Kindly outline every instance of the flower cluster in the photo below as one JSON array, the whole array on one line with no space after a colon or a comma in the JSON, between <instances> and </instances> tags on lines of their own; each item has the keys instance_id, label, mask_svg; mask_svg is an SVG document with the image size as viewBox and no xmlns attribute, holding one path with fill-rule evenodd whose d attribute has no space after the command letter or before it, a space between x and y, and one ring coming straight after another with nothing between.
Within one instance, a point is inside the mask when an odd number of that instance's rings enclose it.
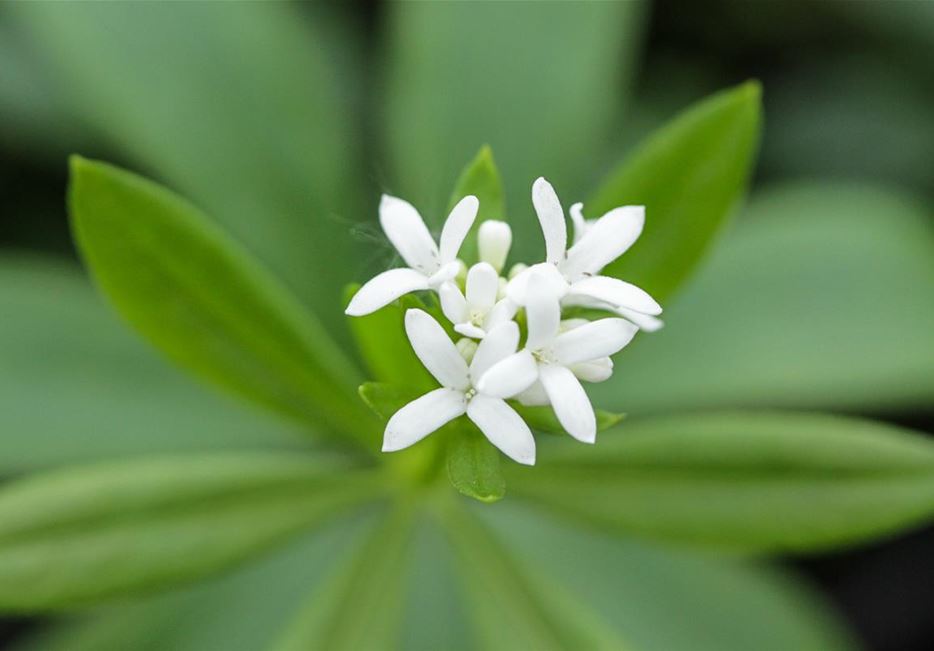
<instances>
[{"instance_id":1,"label":"flower cluster","mask_svg":"<svg viewBox=\"0 0 934 651\"><path fill-rule=\"evenodd\" d=\"M617 207L596 220L584 220L580 202L570 208L575 234L570 248L564 211L552 186L542 177L532 185L532 200L545 238L546 261L530 266L516 264L505 278L501 276L513 238L507 223L485 220L478 229L479 261L468 269L457 255L475 220L480 204L475 196L464 197L451 211L437 244L414 207L401 199L384 195L378 211L382 228L408 267L383 271L360 288L345 311L351 317L372 313L410 292L428 290L436 293L444 316L461 339L455 343L440 323L425 310L409 309L405 316L405 330L416 355L442 386L405 405L390 418L384 434L383 451L403 450L465 413L497 448L520 464L535 464L535 443L530 428L507 401L513 399L524 405L550 405L563 428L578 441L594 443L596 435L596 415L581 382L601 382L612 376L612 356L628 344L638 330L653 331L661 327L659 304L642 289L613 277L599 275L602 269L625 252L641 234L645 217L643 206ZM590 321L582 318L561 319L563 308L593 308L612 315ZM518 323L525 324L524 337Z\"/></svg>"}]
</instances>

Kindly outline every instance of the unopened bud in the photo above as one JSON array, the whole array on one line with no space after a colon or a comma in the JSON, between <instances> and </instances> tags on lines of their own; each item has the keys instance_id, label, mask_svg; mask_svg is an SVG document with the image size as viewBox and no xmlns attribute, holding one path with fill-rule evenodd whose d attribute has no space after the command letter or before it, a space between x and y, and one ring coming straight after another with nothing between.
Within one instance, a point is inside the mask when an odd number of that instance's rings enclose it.
<instances>
[{"instance_id":1,"label":"unopened bud","mask_svg":"<svg viewBox=\"0 0 934 651\"><path fill-rule=\"evenodd\" d=\"M512 238L511 229L507 223L494 220L486 220L480 226L478 236L479 256L480 260L489 263L499 273L503 268L511 246Z\"/></svg>"}]
</instances>

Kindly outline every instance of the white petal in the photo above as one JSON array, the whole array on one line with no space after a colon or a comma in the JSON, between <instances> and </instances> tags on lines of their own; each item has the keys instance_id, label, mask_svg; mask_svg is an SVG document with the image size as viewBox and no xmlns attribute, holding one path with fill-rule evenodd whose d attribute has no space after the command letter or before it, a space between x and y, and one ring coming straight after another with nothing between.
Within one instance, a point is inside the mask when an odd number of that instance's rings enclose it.
<instances>
[{"instance_id":1,"label":"white petal","mask_svg":"<svg viewBox=\"0 0 934 651\"><path fill-rule=\"evenodd\" d=\"M478 243L479 259L492 265L498 272L503 269L512 243L512 236L511 229L505 221L487 220L480 225L478 233Z\"/></svg>"},{"instance_id":2,"label":"white petal","mask_svg":"<svg viewBox=\"0 0 934 651\"><path fill-rule=\"evenodd\" d=\"M484 329L490 330L501 324L512 320L516 314L518 306L508 298L504 298L495 304L488 314L484 322Z\"/></svg>"},{"instance_id":3,"label":"white petal","mask_svg":"<svg viewBox=\"0 0 934 651\"><path fill-rule=\"evenodd\" d=\"M441 388L430 392L407 404L394 414L389 420L385 429L382 451L389 452L400 450L410 446L466 412L466 399L463 392L447 388Z\"/></svg>"},{"instance_id":4,"label":"white petal","mask_svg":"<svg viewBox=\"0 0 934 651\"><path fill-rule=\"evenodd\" d=\"M638 327L623 318L604 318L565 332L555 338L552 349L556 359L561 363L567 366L615 354L629 343L638 331Z\"/></svg>"},{"instance_id":5,"label":"white petal","mask_svg":"<svg viewBox=\"0 0 934 651\"><path fill-rule=\"evenodd\" d=\"M637 240L643 229L645 218L645 206L627 206L613 209L587 227L584 235L567 253L567 259L561 266L566 276L572 279L584 274L595 274L621 255Z\"/></svg>"},{"instance_id":6,"label":"white petal","mask_svg":"<svg viewBox=\"0 0 934 651\"><path fill-rule=\"evenodd\" d=\"M478 391L489 396L507 399L527 389L538 378L538 365L529 351L524 350L507 357L495 364L479 377L475 385Z\"/></svg>"},{"instance_id":7,"label":"white petal","mask_svg":"<svg viewBox=\"0 0 934 651\"><path fill-rule=\"evenodd\" d=\"M541 177L534 182L532 189L532 201L542 228L546 246L546 262L557 263L564 259L567 246L567 233L564 215L560 202L551 184Z\"/></svg>"},{"instance_id":8,"label":"white petal","mask_svg":"<svg viewBox=\"0 0 934 651\"><path fill-rule=\"evenodd\" d=\"M443 284L452 280L459 275L464 266L462 262L458 260L444 265L428 278L429 287L433 289L439 288Z\"/></svg>"},{"instance_id":9,"label":"white petal","mask_svg":"<svg viewBox=\"0 0 934 651\"><path fill-rule=\"evenodd\" d=\"M365 284L355 293L344 313L351 316L360 316L369 314L387 305L405 294L415 291L428 289L428 279L422 274L414 270L406 268L389 270L377 275Z\"/></svg>"},{"instance_id":10,"label":"white petal","mask_svg":"<svg viewBox=\"0 0 934 651\"><path fill-rule=\"evenodd\" d=\"M526 310L528 334L526 346L529 350L538 350L549 345L557 334L560 322L560 303L543 276L533 273L528 283L528 291L526 299Z\"/></svg>"},{"instance_id":11,"label":"white petal","mask_svg":"<svg viewBox=\"0 0 934 651\"><path fill-rule=\"evenodd\" d=\"M430 276L438 270L440 266L438 249L422 218L414 207L404 200L384 194L381 199L379 210L380 222L386 235L409 267Z\"/></svg>"},{"instance_id":12,"label":"white petal","mask_svg":"<svg viewBox=\"0 0 934 651\"><path fill-rule=\"evenodd\" d=\"M470 386L467 364L440 324L425 311L418 309L408 309L405 316L405 326L408 337L416 354L425 367L439 382L442 386L466 391Z\"/></svg>"},{"instance_id":13,"label":"white petal","mask_svg":"<svg viewBox=\"0 0 934 651\"><path fill-rule=\"evenodd\" d=\"M537 380L529 388L515 396L520 403L527 406L545 406L551 404L548 397L541 382Z\"/></svg>"},{"instance_id":14,"label":"white petal","mask_svg":"<svg viewBox=\"0 0 934 651\"><path fill-rule=\"evenodd\" d=\"M478 427L492 444L513 460L526 465L535 465L535 440L527 424L507 403L500 399L479 395L471 400L467 407L467 415Z\"/></svg>"},{"instance_id":15,"label":"white petal","mask_svg":"<svg viewBox=\"0 0 934 651\"><path fill-rule=\"evenodd\" d=\"M611 377L614 365L610 357L604 357L592 361L580 363L569 367L576 377L583 381L594 383L603 382Z\"/></svg>"},{"instance_id":16,"label":"white petal","mask_svg":"<svg viewBox=\"0 0 934 651\"><path fill-rule=\"evenodd\" d=\"M479 204L477 197L469 195L461 199L452 210L444 224L440 238L440 258L442 265L456 260L460 247L471 228L478 212Z\"/></svg>"},{"instance_id":17,"label":"white petal","mask_svg":"<svg viewBox=\"0 0 934 651\"><path fill-rule=\"evenodd\" d=\"M617 308L622 307L653 316L661 314L662 309L659 305L648 293L636 286L618 279L605 276L595 276L580 280L572 284L568 291L569 296L580 295L603 301Z\"/></svg>"},{"instance_id":18,"label":"white petal","mask_svg":"<svg viewBox=\"0 0 934 651\"><path fill-rule=\"evenodd\" d=\"M468 314L467 301L455 283L449 281L442 284L439 289L439 294L442 311L445 317L452 323L460 323L468 320Z\"/></svg>"},{"instance_id":19,"label":"white petal","mask_svg":"<svg viewBox=\"0 0 934 651\"><path fill-rule=\"evenodd\" d=\"M478 309L485 312L492 308L496 300L499 287L499 277L495 269L489 263L481 262L472 266L468 272L466 284L466 298L471 309Z\"/></svg>"},{"instance_id":20,"label":"white petal","mask_svg":"<svg viewBox=\"0 0 934 651\"><path fill-rule=\"evenodd\" d=\"M570 207L569 211L574 227L574 235L573 242L576 244L582 237L588 229L588 225L582 213L583 204L579 202L574 204Z\"/></svg>"},{"instance_id":21,"label":"white petal","mask_svg":"<svg viewBox=\"0 0 934 651\"><path fill-rule=\"evenodd\" d=\"M525 269L511 278L506 289L506 295L520 306L526 306L528 295L528 284L533 274L537 274L543 277L554 294L560 298L564 296L568 290L569 285L562 274L554 264L546 263L540 263Z\"/></svg>"},{"instance_id":22,"label":"white petal","mask_svg":"<svg viewBox=\"0 0 934 651\"><path fill-rule=\"evenodd\" d=\"M568 319L563 319L560 323L559 328L559 332L564 332L578 328L591 323L590 320L583 318L572 318Z\"/></svg>"},{"instance_id":23,"label":"white petal","mask_svg":"<svg viewBox=\"0 0 934 651\"><path fill-rule=\"evenodd\" d=\"M569 369L555 364L541 365L540 372L541 380L556 415L563 428L575 439L588 443L594 443L596 436L596 418L591 404L587 395L579 381Z\"/></svg>"},{"instance_id":24,"label":"white petal","mask_svg":"<svg viewBox=\"0 0 934 651\"><path fill-rule=\"evenodd\" d=\"M618 314L632 322L642 330L646 332L655 332L659 330L664 326L664 322L656 317L625 308L620 307L616 309Z\"/></svg>"},{"instance_id":25,"label":"white petal","mask_svg":"<svg viewBox=\"0 0 934 651\"><path fill-rule=\"evenodd\" d=\"M479 346L470 366L470 372L475 384L490 367L516 352L520 336L518 326L515 322L508 321L488 331Z\"/></svg>"},{"instance_id":26,"label":"white petal","mask_svg":"<svg viewBox=\"0 0 934 651\"><path fill-rule=\"evenodd\" d=\"M475 339L483 339L486 335L486 330L471 323L459 323L454 325L454 330L463 336Z\"/></svg>"}]
</instances>

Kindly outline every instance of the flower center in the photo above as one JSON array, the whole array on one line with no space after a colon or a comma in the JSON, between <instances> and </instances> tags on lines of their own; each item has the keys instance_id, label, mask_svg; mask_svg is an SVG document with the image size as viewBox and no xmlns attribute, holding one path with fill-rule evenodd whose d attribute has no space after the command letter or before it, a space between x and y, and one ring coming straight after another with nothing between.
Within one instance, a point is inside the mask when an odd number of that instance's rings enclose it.
<instances>
[{"instance_id":1,"label":"flower center","mask_svg":"<svg viewBox=\"0 0 934 651\"><path fill-rule=\"evenodd\" d=\"M465 393L465 400L468 402L474 397L477 395L477 390L474 388L469 388Z\"/></svg>"},{"instance_id":2,"label":"flower center","mask_svg":"<svg viewBox=\"0 0 934 651\"><path fill-rule=\"evenodd\" d=\"M540 363L553 363L555 360L553 353L550 349L540 349L538 350L532 351L532 355L535 360Z\"/></svg>"}]
</instances>

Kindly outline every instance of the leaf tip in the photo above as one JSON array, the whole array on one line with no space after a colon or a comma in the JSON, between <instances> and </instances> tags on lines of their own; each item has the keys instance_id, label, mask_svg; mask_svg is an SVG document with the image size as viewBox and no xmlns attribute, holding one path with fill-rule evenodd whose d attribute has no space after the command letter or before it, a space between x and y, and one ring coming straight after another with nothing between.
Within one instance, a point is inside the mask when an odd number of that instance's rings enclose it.
<instances>
[{"instance_id":1,"label":"leaf tip","mask_svg":"<svg viewBox=\"0 0 934 651\"><path fill-rule=\"evenodd\" d=\"M79 154L71 154L68 158L68 164L70 172L74 175L87 165L91 161Z\"/></svg>"},{"instance_id":2,"label":"leaf tip","mask_svg":"<svg viewBox=\"0 0 934 651\"><path fill-rule=\"evenodd\" d=\"M478 163L480 161L487 162L490 164L494 164L494 159L492 147L489 144L485 143L480 148L475 158Z\"/></svg>"},{"instance_id":3,"label":"leaf tip","mask_svg":"<svg viewBox=\"0 0 934 651\"><path fill-rule=\"evenodd\" d=\"M762 92L762 83L757 79L749 79L738 86L738 91L743 97L749 101L757 103L761 102Z\"/></svg>"}]
</instances>

